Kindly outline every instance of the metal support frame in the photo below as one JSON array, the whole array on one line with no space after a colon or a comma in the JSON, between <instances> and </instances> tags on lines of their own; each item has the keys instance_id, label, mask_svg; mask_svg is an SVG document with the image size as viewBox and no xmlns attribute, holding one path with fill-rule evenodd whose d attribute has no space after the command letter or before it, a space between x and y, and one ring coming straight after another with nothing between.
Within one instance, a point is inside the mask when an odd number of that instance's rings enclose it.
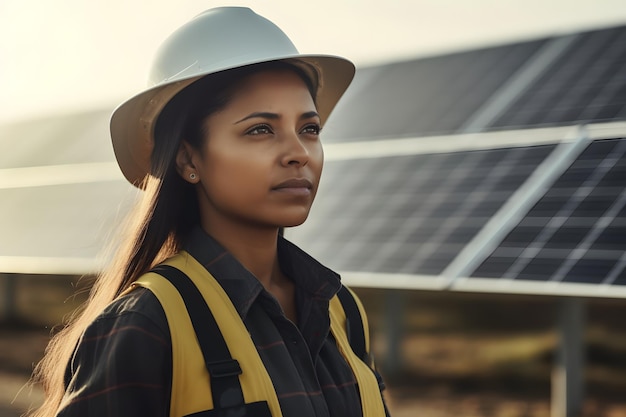
<instances>
[{"instance_id":1,"label":"metal support frame","mask_svg":"<svg viewBox=\"0 0 626 417\"><path fill-rule=\"evenodd\" d=\"M556 361L552 377L552 392L551 417L575 417L581 415L584 398L584 376L585 348L584 335L586 311L585 300L578 298L568 297L560 300L557 318L557 326L559 337L557 349Z\"/></svg>"},{"instance_id":2,"label":"metal support frame","mask_svg":"<svg viewBox=\"0 0 626 417\"><path fill-rule=\"evenodd\" d=\"M0 321L6 322L14 320L17 316L16 309L16 301L15 303L17 289L16 288L16 276L13 274L0 274Z\"/></svg>"},{"instance_id":3,"label":"metal support frame","mask_svg":"<svg viewBox=\"0 0 626 417\"><path fill-rule=\"evenodd\" d=\"M391 376L400 374L404 368L404 359L401 347L401 342L405 333L406 299L407 295L405 291L397 290L387 290L385 293L385 303L384 316L386 337L387 341L387 351L383 369L386 374Z\"/></svg>"}]
</instances>

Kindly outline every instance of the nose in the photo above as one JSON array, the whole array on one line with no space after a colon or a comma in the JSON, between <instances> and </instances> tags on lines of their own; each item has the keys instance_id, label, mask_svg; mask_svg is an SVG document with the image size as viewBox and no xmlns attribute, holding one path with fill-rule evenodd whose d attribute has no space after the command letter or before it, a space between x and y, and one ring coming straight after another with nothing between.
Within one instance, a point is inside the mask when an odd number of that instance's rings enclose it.
<instances>
[{"instance_id":1,"label":"nose","mask_svg":"<svg viewBox=\"0 0 626 417\"><path fill-rule=\"evenodd\" d=\"M287 136L284 141L284 150L281 159L281 164L284 166L305 166L309 161L310 155L310 151L307 146L308 146L299 136L296 132Z\"/></svg>"}]
</instances>

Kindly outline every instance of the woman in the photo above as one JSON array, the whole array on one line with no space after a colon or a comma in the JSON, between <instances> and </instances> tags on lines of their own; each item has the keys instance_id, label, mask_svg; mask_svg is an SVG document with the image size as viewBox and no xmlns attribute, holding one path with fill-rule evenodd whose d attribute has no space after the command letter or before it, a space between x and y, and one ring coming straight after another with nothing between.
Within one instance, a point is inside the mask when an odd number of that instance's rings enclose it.
<instances>
[{"instance_id":1,"label":"woman","mask_svg":"<svg viewBox=\"0 0 626 417\"><path fill-rule=\"evenodd\" d=\"M152 71L153 87L122 104L112 115L111 132L116 158L127 180L145 190L125 241L108 272L99 277L83 312L53 340L36 374L46 388L46 400L35 416L180 416L184 415L313 416L381 416L387 414L374 373L357 357L347 343L334 296L342 287L337 275L282 238L282 228L299 225L306 219L317 189L324 161L319 135L321 126L350 82L354 72L352 64L342 58L300 55L283 32L270 22L245 8L219 8L203 13L174 33L161 47ZM233 356L214 363L206 357L222 337ZM199 293L197 301L184 294L181 282ZM210 320L217 321L217 327L209 329Z\"/></svg>"}]
</instances>

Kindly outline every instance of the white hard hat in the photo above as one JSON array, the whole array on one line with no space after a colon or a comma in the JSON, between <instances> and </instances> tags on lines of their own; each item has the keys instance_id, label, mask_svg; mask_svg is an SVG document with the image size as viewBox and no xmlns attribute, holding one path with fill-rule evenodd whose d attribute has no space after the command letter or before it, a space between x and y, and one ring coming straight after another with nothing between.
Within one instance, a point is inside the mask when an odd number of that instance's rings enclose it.
<instances>
[{"instance_id":1,"label":"white hard hat","mask_svg":"<svg viewBox=\"0 0 626 417\"><path fill-rule=\"evenodd\" d=\"M221 7L206 11L178 29L162 44L153 63L148 89L120 105L112 114L110 127L114 151L119 165L125 177L134 185L139 185L150 170L150 159L154 143L154 126L162 109L179 91L202 77L226 70L257 63L295 58L317 68L320 82L316 99L318 112L323 124L351 81L355 71L354 64L343 58L324 55L301 55L285 33L270 21L243 7Z\"/></svg>"}]
</instances>

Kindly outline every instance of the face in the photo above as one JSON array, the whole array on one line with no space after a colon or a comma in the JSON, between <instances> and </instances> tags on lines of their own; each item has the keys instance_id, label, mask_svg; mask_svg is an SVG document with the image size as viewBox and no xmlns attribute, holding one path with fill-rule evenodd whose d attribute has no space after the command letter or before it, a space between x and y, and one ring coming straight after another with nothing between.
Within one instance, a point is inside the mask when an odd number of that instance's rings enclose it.
<instances>
[{"instance_id":1,"label":"face","mask_svg":"<svg viewBox=\"0 0 626 417\"><path fill-rule=\"evenodd\" d=\"M185 179L189 180L191 172L195 172L203 228L209 231L216 225L232 224L266 228L288 227L301 224L307 217L316 193L323 165L323 152L319 138L320 120L313 100L304 82L293 72L287 70L263 72L251 75L242 82L224 109L209 116L205 121L206 136L201 150L185 145L189 163L178 169Z\"/></svg>"}]
</instances>

